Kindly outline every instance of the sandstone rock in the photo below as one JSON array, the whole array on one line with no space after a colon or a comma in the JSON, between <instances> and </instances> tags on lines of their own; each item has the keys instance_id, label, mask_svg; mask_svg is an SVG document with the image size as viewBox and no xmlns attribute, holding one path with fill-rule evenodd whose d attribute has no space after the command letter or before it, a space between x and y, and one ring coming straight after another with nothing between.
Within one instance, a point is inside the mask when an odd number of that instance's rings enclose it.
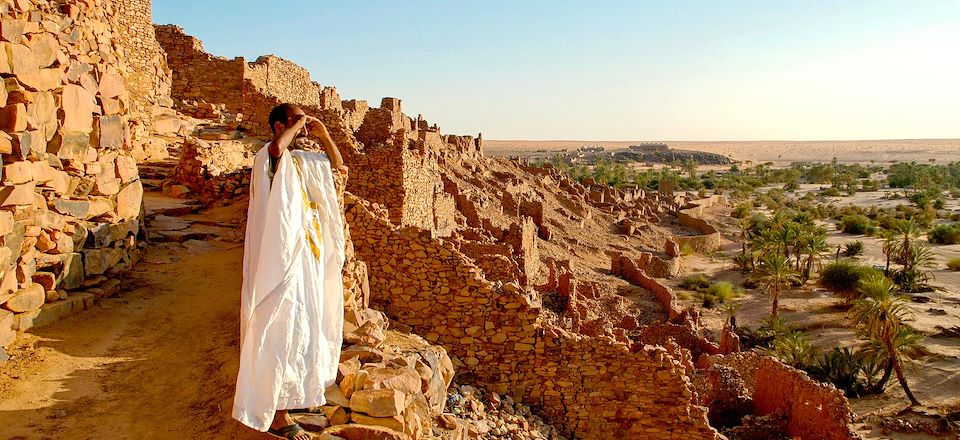
<instances>
[{"instance_id":1,"label":"sandstone rock","mask_svg":"<svg viewBox=\"0 0 960 440\"><path fill-rule=\"evenodd\" d=\"M32 35L27 45L34 54L39 68L45 68L50 66L57 61L57 57L60 50L59 44L56 38L53 34L45 33Z\"/></svg>"},{"instance_id":2,"label":"sandstone rock","mask_svg":"<svg viewBox=\"0 0 960 440\"><path fill-rule=\"evenodd\" d=\"M17 76L18 80L29 89L37 91L46 91L55 89L61 85L60 70L55 68L49 68L45 69L39 69L26 73Z\"/></svg>"},{"instance_id":3,"label":"sandstone rock","mask_svg":"<svg viewBox=\"0 0 960 440\"><path fill-rule=\"evenodd\" d=\"M303 413L305 414L297 414L293 416L295 422L308 431L312 431L319 432L330 426L330 424L325 415L319 414Z\"/></svg>"},{"instance_id":4,"label":"sandstone rock","mask_svg":"<svg viewBox=\"0 0 960 440\"><path fill-rule=\"evenodd\" d=\"M77 253L70 253L64 256L63 270L61 274L60 285L63 289L70 290L75 289L81 286L85 276L82 258L81 254Z\"/></svg>"},{"instance_id":5,"label":"sandstone rock","mask_svg":"<svg viewBox=\"0 0 960 440\"><path fill-rule=\"evenodd\" d=\"M374 348L354 345L342 350L340 360L342 362L354 358L358 359L361 363L375 362L379 362L383 360L383 354L381 351Z\"/></svg>"},{"instance_id":6,"label":"sandstone rock","mask_svg":"<svg viewBox=\"0 0 960 440\"><path fill-rule=\"evenodd\" d=\"M135 218L139 215L143 197L143 187L141 181L137 180L127 186L117 194L117 211L119 216L124 219L131 219Z\"/></svg>"},{"instance_id":7,"label":"sandstone rock","mask_svg":"<svg viewBox=\"0 0 960 440\"><path fill-rule=\"evenodd\" d=\"M21 132L27 129L27 109L25 104L19 103L5 106L0 111L0 130L10 133L15 132Z\"/></svg>"},{"instance_id":8,"label":"sandstone rock","mask_svg":"<svg viewBox=\"0 0 960 440\"><path fill-rule=\"evenodd\" d=\"M13 185L22 184L33 180L33 169L31 162L19 161L3 165L3 177L2 182L6 185Z\"/></svg>"},{"instance_id":9,"label":"sandstone rock","mask_svg":"<svg viewBox=\"0 0 960 440\"><path fill-rule=\"evenodd\" d=\"M380 389L376 390L360 390L353 393L350 408L354 411L362 412L375 417L386 417L395 416L401 414L405 405L405 397L404 393L394 389Z\"/></svg>"},{"instance_id":10,"label":"sandstone rock","mask_svg":"<svg viewBox=\"0 0 960 440\"><path fill-rule=\"evenodd\" d=\"M32 51L27 47L23 45L6 42L0 42L0 56L6 55L6 62L0 62L0 73L11 73L19 79L23 77L35 74L39 71L37 59Z\"/></svg>"},{"instance_id":11,"label":"sandstone rock","mask_svg":"<svg viewBox=\"0 0 960 440\"><path fill-rule=\"evenodd\" d=\"M44 303L46 296L43 287L38 284L31 284L27 287L16 291L13 295L2 307L15 313L23 313L32 311L40 308Z\"/></svg>"},{"instance_id":12,"label":"sandstone rock","mask_svg":"<svg viewBox=\"0 0 960 440\"><path fill-rule=\"evenodd\" d=\"M120 178L122 183L128 183L138 178L138 170L136 161L133 157L125 156L120 156L116 158L116 175Z\"/></svg>"},{"instance_id":13,"label":"sandstone rock","mask_svg":"<svg viewBox=\"0 0 960 440\"><path fill-rule=\"evenodd\" d=\"M29 205L34 202L35 188L35 184L33 182L24 184L4 186L0 187L0 206Z\"/></svg>"},{"instance_id":14,"label":"sandstone rock","mask_svg":"<svg viewBox=\"0 0 960 440\"><path fill-rule=\"evenodd\" d=\"M405 428L404 417L399 415L390 417L372 417L362 413L354 412L351 416L352 421L358 424L364 425L379 426L391 429L398 432L406 432Z\"/></svg>"},{"instance_id":15,"label":"sandstone rock","mask_svg":"<svg viewBox=\"0 0 960 440\"><path fill-rule=\"evenodd\" d=\"M86 153L90 143L90 132L65 132L61 131L56 134L53 139L48 145L47 152L51 154L55 154L59 159L83 163L85 159Z\"/></svg>"},{"instance_id":16,"label":"sandstone rock","mask_svg":"<svg viewBox=\"0 0 960 440\"><path fill-rule=\"evenodd\" d=\"M102 98L112 98L120 96L124 91L124 84L123 79L120 75L109 73L102 76L99 83L99 93Z\"/></svg>"},{"instance_id":17,"label":"sandstone rock","mask_svg":"<svg viewBox=\"0 0 960 440\"><path fill-rule=\"evenodd\" d=\"M422 389L422 384L420 376L415 370L384 367L379 367L366 370L368 375L365 387L367 389L391 389L399 391L405 394L413 394L420 393Z\"/></svg>"},{"instance_id":18,"label":"sandstone rock","mask_svg":"<svg viewBox=\"0 0 960 440\"><path fill-rule=\"evenodd\" d=\"M0 20L0 40L15 43L20 43L23 41L24 29L26 23L25 21L9 18Z\"/></svg>"},{"instance_id":19,"label":"sandstone rock","mask_svg":"<svg viewBox=\"0 0 960 440\"><path fill-rule=\"evenodd\" d=\"M32 278L34 283L38 284L43 287L44 290L48 292L56 290L56 277L53 273L47 272L36 272Z\"/></svg>"},{"instance_id":20,"label":"sandstone rock","mask_svg":"<svg viewBox=\"0 0 960 440\"><path fill-rule=\"evenodd\" d=\"M94 295L90 293L74 293L68 295L66 299L53 302L48 304L44 304L41 308L18 316L16 325L19 331L25 331L36 328L40 328L60 321L68 317L79 313L93 305L95 300Z\"/></svg>"},{"instance_id":21,"label":"sandstone rock","mask_svg":"<svg viewBox=\"0 0 960 440\"><path fill-rule=\"evenodd\" d=\"M322 435L331 435L340 437L346 440L410 440L409 436L391 429L383 427L354 424L348 424L346 425L339 425L330 427L323 431Z\"/></svg>"},{"instance_id":22,"label":"sandstone rock","mask_svg":"<svg viewBox=\"0 0 960 440\"><path fill-rule=\"evenodd\" d=\"M330 386L325 389L325 397L328 404L345 407L349 407L350 403L349 399L343 393L341 389L338 385L335 384Z\"/></svg>"},{"instance_id":23,"label":"sandstone rock","mask_svg":"<svg viewBox=\"0 0 960 440\"><path fill-rule=\"evenodd\" d=\"M124 123L120 116L115 115L103 116L96 118L97 128L95 135L97 139L97 145L102 149L115 150L123 147L125 138L124 133Z\"/></svg>"},{"instance_id":24,"label":"sandstone rock","mask_svg":"<svg viewBox=\"0 0 960 440\"><path fill-rule=\"evenodd\" d=\"M68 84L63 86L62 101L62 110L64 115L63 122L62 131L72 133L85 133L89 134L93 129L93 113L96 107L93 95L88 91L82 87L72 84Z\"/></svg>"},{"instance_id":25,"label":"sandstone rock","mask_svg":"<svg viewBox=\"0 0 960 440\"><path fill-rule=\"evenodd\" d=\"M325 405L320 408L321 412L323 412L331 426L341 425L349 422L350 417L344 409L343 407L336 405Z\"/></svg>"}]
</instances>

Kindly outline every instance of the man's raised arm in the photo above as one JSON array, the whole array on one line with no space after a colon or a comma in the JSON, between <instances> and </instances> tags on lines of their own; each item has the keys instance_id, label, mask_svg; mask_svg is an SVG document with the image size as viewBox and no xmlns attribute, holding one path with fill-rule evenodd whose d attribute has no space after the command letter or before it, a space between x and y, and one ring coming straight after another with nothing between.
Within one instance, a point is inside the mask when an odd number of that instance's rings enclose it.
<instances>
[{"instance_id":1,"label":"man's raised arm","mask_svg":"<svg viewBox=\"0 0 960 440\"><path fill-rule=\"evenodd\" d=\"M319 138L331 162L331 167L335 170L346 173L348 168L344 165L342 157L339 150L333 141L325 125L317 118L311 116L307 116L307 126L313 136Z\"/></svg>"}]
</instances>

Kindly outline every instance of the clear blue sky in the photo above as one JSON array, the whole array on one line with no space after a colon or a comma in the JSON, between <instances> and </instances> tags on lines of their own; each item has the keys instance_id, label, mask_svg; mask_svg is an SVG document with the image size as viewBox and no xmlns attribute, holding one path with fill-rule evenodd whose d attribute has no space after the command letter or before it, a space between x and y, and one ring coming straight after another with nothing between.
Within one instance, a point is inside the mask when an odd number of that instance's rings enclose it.
<instances>
[{"instance_id":1,"label":"clear blue sky","mask_svg":"<svg viewBox=\"0 0 960 440\"><path fill-rule=\"evenodd\" d=\"M486 139L680 140L960 138L960 0L874 1L514 1L288 1L268 2L248 0L218 1L153 0L155 23L174 23L203 40L209 52L227 57L275 54L305 66L320 84L336 86L344 99L366 99L376 106L384 95L402 98L406 114L422 114L448 133L483 133Z\"/></svg>"}]
</instances>

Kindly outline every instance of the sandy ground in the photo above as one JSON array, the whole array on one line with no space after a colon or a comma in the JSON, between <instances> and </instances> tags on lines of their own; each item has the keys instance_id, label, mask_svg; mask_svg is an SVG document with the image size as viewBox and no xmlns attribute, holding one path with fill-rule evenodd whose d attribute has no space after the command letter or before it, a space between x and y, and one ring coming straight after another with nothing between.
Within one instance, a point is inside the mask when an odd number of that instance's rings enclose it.
<instances>
[{"instance_id":1,"label":"sandy ground","mask_svg":"<svg viewBox=\"0 0 960 440\"><path fill-rule=\"evenodd\" d=\"M893 161L912 161L925 162L931 159L944 163L957 160L957 153L960 149L960 139L931 139L927 140L873 140L851 141L721 141L715 142L665 141L671 148L703 151L726 155L740 161L764 162L768 161L784 164L796 161L827 160L834 158L842 162L864 162L889 163ZM587 145L601 145L609 148L624 148L644 141L513 140L484 140L485 151L493 155L520 155L527 151L574 149Z\"/></svg>"},{"instance_id":2,"label":"sandy ground","mask_svg":"<svg viewBox=\"0 0 960 440\"><path fill-rule=\"evenodd\" d=\"M84 313L27 334L11 352L11 360L0 365L0 437L14 439L81 439L144 438L156 439L223 438L242 439L271 438L244 428L229 417L238 362L240 268L243 251L236 243L188 241L183 244L169 243L149 247L150 251L124 282L125 290Z\"/></svg>"}]
</instances>

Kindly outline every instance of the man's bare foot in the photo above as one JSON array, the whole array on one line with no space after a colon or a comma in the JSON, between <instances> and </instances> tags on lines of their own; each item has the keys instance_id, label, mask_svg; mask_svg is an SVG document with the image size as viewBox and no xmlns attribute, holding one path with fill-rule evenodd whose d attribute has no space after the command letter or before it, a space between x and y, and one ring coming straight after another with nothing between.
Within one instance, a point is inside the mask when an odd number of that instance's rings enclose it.
<instances>
[{"instance_id":1,"label":"man's bare foot","mask_svg":"<svg viewBox=\"0 0 960 440\"><path fill-rule=\"evenodd\" d=\"M286 410L281 410L276 412L275 417L270 428L271 434L280 436L280 437L292 440L309 440L313 439L313 436L307 432L299 428L295 421L291 418Z\"/></svg>"}]
</instances>

